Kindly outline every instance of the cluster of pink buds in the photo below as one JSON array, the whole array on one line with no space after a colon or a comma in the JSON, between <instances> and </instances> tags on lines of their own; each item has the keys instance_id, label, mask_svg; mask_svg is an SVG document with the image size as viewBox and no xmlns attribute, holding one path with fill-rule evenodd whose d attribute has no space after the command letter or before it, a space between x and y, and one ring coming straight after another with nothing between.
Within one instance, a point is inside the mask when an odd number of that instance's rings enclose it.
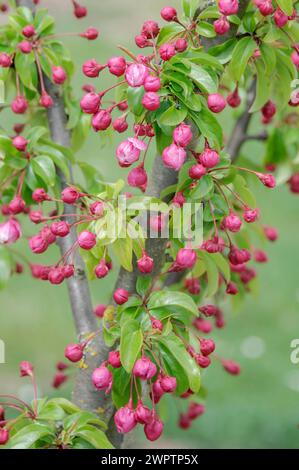
<instances>
[{"instance_id":1,"label":"cluster of pink buds","mask_svg":"<svg viewBox=\"0 0 299 470\"><path fill-rule=\"evenodd\" d=\"M181 413L179 418L179 422L178 424L181 429L189 429L193 421L204 414L205 410L205 406L201 404L194 402L190 402L186 413Z\"/></svg>"},{"instance_id":2,"label":"cluster of pink buds","mask_svg":"<svg viewBox=\"0 0 299 470\"><path fill-rule=\"evenodd\" d=\"M166 147L163 151L162 156L163 162L166 167L171 168L177 171L181 168L184 163L186 159L186 148L192 140L193 136L190 126L184 123L182 123L174 129L173 134L173 141L170 146Z\"/></svg>"},{"instance_id":3,"label":"cluster of pink buds","mask_svg":"<svg viewBox=\"0 0 299 470\"><path fill-rule=\"evenodd\" d=\"M223 35L227 33L228 32L230 28L230 24L227 18L229 16L237 14L239 7L239 5L238 0L219 0L218 5L218 9L221 14L220 18L215 21L214 22L214 29L217 35Z\"/></svg>"}]
</instances>

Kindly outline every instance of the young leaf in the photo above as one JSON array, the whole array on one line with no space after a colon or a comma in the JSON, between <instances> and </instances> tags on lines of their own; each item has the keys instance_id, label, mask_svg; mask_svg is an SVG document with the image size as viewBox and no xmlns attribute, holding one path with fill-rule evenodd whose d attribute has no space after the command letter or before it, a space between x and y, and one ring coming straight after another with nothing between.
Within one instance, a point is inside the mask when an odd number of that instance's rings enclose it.
<instances>
[{"instance_id":1,"label":"young leaf","mask_svg":"<svg viewBox=\"0 0 299 470\"><path fill-rule=\"evenodd\" d=\"M134 320L129 320L123 324L121 329L120 350L120 355L122 364L125 370L130 373L140 353L143 342L143 335L138 322Z\"/></svg>"},{"instance_id":2,"label":"young leaf","mask_svg":"<svg viewBox=\"0 0 299 470\"><path fill-rule=\"evenodd\" d=\"M252 37L248 37L246 36L238 41L233 51L232 58L228 68L231 76L236 82L240 81L241 77L243 76L248 62L253 53L256 48L256 43Z\"/></svg>"},{"instance_id":3,"label":"young leaf","mask_svg":"<svg viewBox=\"0 0 299 470\"><path fill-rule=\"evenodd\" d=\"M41 155L36 157L31 160L31 164L34 171L38 176L40 176L45 183L50 186L53 186L55 182L56 176L55 168L54 164L52 160L49 156L43 155Z\"/></svg>"}]
</instances>

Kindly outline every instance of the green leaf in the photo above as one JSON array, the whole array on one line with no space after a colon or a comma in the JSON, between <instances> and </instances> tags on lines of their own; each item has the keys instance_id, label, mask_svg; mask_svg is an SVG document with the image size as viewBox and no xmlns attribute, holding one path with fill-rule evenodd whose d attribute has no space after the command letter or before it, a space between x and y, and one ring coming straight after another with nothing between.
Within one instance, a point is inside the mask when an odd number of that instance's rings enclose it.
<instances>
[{"instance_id":1,"label":"green leaf","mask_svg":"<svg viewBox=\"0 0 299 470\"><path fill-rule=\"evenodd\" d=\"M232 58L228 68L231 76L235 81L239 82L245 71L248 62L253 53L256 48L256 43L252 37L244 37L238 41L233 51Z\"/></svg>"},{"instance_id":2,"label":"green leaf","mask_svg":"<svg viewBox=\"0 0 299 470\"><path fill-rule=\"evenodd\" d=\"M229 282L230 280L231 275L230 266L226 258L220 253L213 253L215 254L210 254L212 260L214 261L218 268L221 272L226 281Z\"/></svg>"},{"instance_id":3,"label":"green leaf","mask_svg":"<svg viewBox=\"0 0 299 470\"><path fill-rule=\"evenodd\" d=\"M55 402L58 405L68 414L76 413L80 411L81 411L79 407L73 403L68 400L64 398L58 397L59 398L55 398L51 399L51 402Z\"/></svg>"},{"instance_id":4,"label":"green leaf","mask_svg":"<svg viewBox=\"0 0 299 470\"><path fill-rule=\"evenodd\" d=\"M208 38L212 38L216 36L216 33L212 24L209 23L204 21L202 21L198 23L197 29L196 29L199 34L200 35Z\"/></svg>"},{"instance_id":5,"label":"green leaf","mask_svg":"<svg viewBox=\"0 0 299 470\"><path fill-rule=\"evenodd\" d=\"M256 93L254 101L250 109L251 113L255 112L262 108L265 103L269 100L271 93L271 80L269 76L265 75L265 70L262 61L256 59L255 65L257 74L256 87Z\"/></svg>"},{"instance_id":6,"label":"green leaf","mask_svg":"<svg viewBox=\"0 0 299 470\"><path fill-rule=\"evenodd\" d=\"M214 116L212 112L210 112L207 108L203 107L198 113L190 112L190 116L197 126L200 131L207 139L212 147L215 147L217 151L221 150L223 137L222 128L218 121Z\"/></svg>"},{"instance_id":7,"label":"green leaf","mask_svg":"<svg viewBox=\"0 0 299 470\"><path fill-rule=\"evenodd\" d=\"M125 238L117 238L112 245L112 248L116 255L118 259L118 260L123 268L130 272L132 272L133 268L132 264L133 248L132 240L129 236Z\"/></svg>"},{"instance_id":8,"label":"green leaf","mask_svg":"<svg viewBox=\"0 0 299 470\"><path fill-rule=\"evenodd\" d=\"M267 141L266 146L266 152L264 160L265 164L280 164L288 159L288 152L284 136L284 132L278 128L274 128Z\"/></svg>"},{"instance_id":9,"label":"green leaf","mask_svg":"<svg viewBox=\"0 0 299 470\"><path fill-rule=\"evenodd\" d=\"M214 186L213 180L211 176L209 175L204 175L197 183L195 187L190 191L190 197L194 200L201 200L208 194L213 190Z\"/></svg>"},{"instance_id":10,"label":"green leaf","mask_svg":"<svg viewBox=\"0 0 299 470\"><path fill-rule=\"evenodd\" d=\"M207 297L211 297L217 292L219 285L219 277L217 265L213 259L210 254L203 251L201 251L200 254L200 258L204 261L206 269L208 281L208 285L206 295Z\"/></svg>"},{"instance_id":11,"label":"green leaf","mask_svg":"<svg viewBox=\"0 0 299 470\"><path fill-rule=\"evenodd\" d=\"M212 56L216 57L221 64L226 64L231 58L235 47L237 42L236 38L233 38L226 41L222 44L215 46L209 49L209 54Z\"/></svg>"},{"instance_id":12,"label":"green leaf","mask_svg":"<svg viewBox=\"0 0 299 470\"><path fill-rule=\"evenodd\" d=\"M261 57L265 65L265 71L266 75L270 76L275 70L276 64L276 56L275 51L273 47L263 42L263 43L260 44L259 48L261 52Z\"/></svg>"},{"instance_id":13,"label":"green leaf","mask_svg":"<svg viewBox=\"0 0 299 470\"><path fill-rule=\"evenodd\" d=\"M143 335L138 322L134 320L129 320L123 324L121 329L120 350L120 355L122 364L125 370L130 373L140 353L143 342Z\"/></svg>"},{"instance_id":14,"label":"green leaf","mask_svg":"<svg viewBox=\"0 0 299 470\"><path fill-rule=\"evenodd\" d=\"M207 71L205 69L194 63L190 62L191 66L191 69L189 73L190 78L202 89L208 93L216 93L218 88L218 84L217 81L215 81L213 76Z\"/></svg>"},{"instance_id":15,"label":"green leaf","mask_svg":"<svg viewBox=\"0 0 299 470\"><path fill-rule=\"evenodd\" d=\"M179 395L185 392L189 387L189 380L185 370L175 356L169 353L169 349L165 345L160 342L158 345L159 347L159 352L162 359L165 370L167 374L171 376L175 376L177 380L176 394ZM170 334L168 333L167 337Z\"/></svg>"},{"instance_id":16,"label":"green leaf","mask_svg":"<svg viewBox=\"0 0 299 470\"><path fill-rule=\"evenodd\" d=\"M36 92L37 82L37 75L35 62L35 58L33 53L27 54L22 53L21 51L17 51L15 57L14 63L17 71L23 84L28 88Z\"/></svg>"},{"instance_id":17,"label":"green leaf","mask_svg":"<svg viewBox=\"0 0 299 470\"><path fill-rule=\"evenodd\" d=\"M67 181L68 180L70 179L69 162L65 156L61 151L56 148L52 147L48 145L39 145L35 150L41 154L49 156L57 167L63 172L66 177Z\"/></svg>"},{"instance_id":18,"label":"green leaf","mask_svg":"<svg viewBox=\"0 0 299 470\"><path fill-rule=\"evenodd\" d=\"M190 389L195 392L199 391L200 385L200 369L193 358L188 354L185 347L183 343L175 334L171 332L168 336L164 337L162 336L158 338L159 343L163 345L167 349L169 356L174 356L181 366L188 377Z\"/></svg>"},{"instance_id":19,"label":"green leaf","mask_svg":"<svg viewBox=\"0 0 299 470\"><path fill-rule=\"evenodd\" d=\"M166 42L177 34L184 31L184 28L180 25L176 23L173 22L161 28L160 32L157 39L157 45L159 46L164 43Z\"/></svg>"},{"instance_id":20,"label":"green leaf","mask_svg":"<svg viewBox=\"0 0 299 470\"><path fill-rule=\"evenodd\" d=\"M141 102L144 94L145 92L143 87L128 87L127 95L128 101L128 105L132 112L137 116L139 116L144 113L145 110Z\"/></svg>"},{"instance_id":21,"label":"green leaf","mask_svg":"<svg viewBox=\"0 0 299 470\"><path fill-rule=\"evenodd\" d=\"M138 276L136 284L136 290L139 295L144 296L148 291L152 283L152 278L149 276Z\"/></svg>"},{"instance_id":22,"label":"green leaf","mask_svg":"<svg viewBox=\"0 0 299 470\"><path fill-rule=\"evenodd\" d=\"M33 150L40 139L45 136L49 132L47 128L42 126L34 126L25 131L24 135L28 141L28 149Z\"/></svg>"},{"instance_id":23,"label":"green leaf","mask_svg":"<svg viewBox=\"0 0 299 470\"><path fill-rule=\"evenodd\" d=\"M38 419L43 420L61 420L64 418L65 414L64 410L63 410L55 400L48 400L40 409L38 415Z\"/></svg>"},{"instance_id":24,"label":"green leaf","mask_svg":"<svg viewBox=\"0 0 299 470\"><path fill-rule=\"evenodd\" d=\"M252 192L248 189L246 182L246 180L240 175L236 175L236 176L233 182L234 188L245 204L246 204L251 208L255 208L256 206L256 201L255 197Z\"/></svg>"},{"instance_id":25,"label":"green leaf","mask_svg":"<svg viewBox=\"0 0 299 470\"><path fill-rule=\"evenodd\" d=\"M197 316L198 314L198 310L196 305L192 298L188 295L184 293L177 291L171 291L164 290L157 292L153 292L150 296L148 302L148 307L151 311L162 307L166 312L172 312L177 313L183 312L187 313L189 317L194 315Z\"/></svg>"},{"instance_id":26,"label":"green leaf","mask_svg":"<svg viewBox=\"0 0 299 470\"><path fill-rule=\"evenodd\" d=\"M185 108L178 108L174 105L170 107L158 118L158 123L163 126L175 126L181 123L186 117L187 113L187 109Z\"/></svg>"},{"instance_id":27,"label":"green leaf","mask_svg":"<svg viewBox=\"0 0 299 470\"><path fill-rule=\"evenodd\" d=\"M76 430L85 425L90 424L102 427L106 431L107 427L106 423L98 418L94 413L87 411L80 411L80 412L72 414L65 419L63 425L64 423L64 428L67 430L72 430L76 434Z\"/></svg>"},{"instance_id":28,"label":"green leaf","mask_svg":"<svg viewBox=\"0 0 299 470\"><path fill-rule=\"evenodd\" d=\"M85 427L76 432L76 436L82 438L91 444L94 448L99 449L112 449L114 448L103 431L100 430L93 426L87 425Z\"/></svg>"},{"instance_id":29,"label":"green leaf","mask_svg":"<svg viewBox=\"0 0 299 470\"><path fill-rule=\"evenodd\" d=\"M32 447L38 440L45 438L52 438L53 442L55 437L53 431L52 427L45 425L39 424L31 424L24 427L12 437L9 443L10 449L28 449Z\"/></svg>"},{"instance_id":30,"label":"green leaf","mask_svg":"<svg viewBox=\"0 0 299 470\"><path fill-rule=\"evenodd\" d=\"M51 158L45 155L41 155L32 159L31 162L32 167L35 173L42 178L45 183L50 186L53 186L55 182L56 176L55 167L53 162Z\"/></svg>"},{"instance_id":31,"label":"green leaf","mask_svg":"<svg viewBox=\"0 0 299 470\"><path fill-rule=\"evenodd\" d=\"M11 259L10 255L8 251L5 247L0 245L0 289L4 288L10 278L11 274L12 267L11 263Z\"/></svg>"},{"instance_id":32,"label":"green leaf","mask_svg":"<svg viewBox=\"0 0 299 470\"><path fill-rule=\"evenodd\" d=\"M280 8L286 15L291 16L293 12L293 1L291 0L277 0L277 3Z\"/></svg>"}]
</instances>

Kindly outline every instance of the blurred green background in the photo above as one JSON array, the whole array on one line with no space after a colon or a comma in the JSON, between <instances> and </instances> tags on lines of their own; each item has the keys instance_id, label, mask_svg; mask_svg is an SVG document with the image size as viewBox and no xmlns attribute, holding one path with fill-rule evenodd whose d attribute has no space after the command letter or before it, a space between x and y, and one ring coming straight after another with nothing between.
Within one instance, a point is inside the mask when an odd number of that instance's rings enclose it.
<instances>
[{"instance_id":1,"label":"blurred green background","mask_svg":"<svg viewBox=\"0 0 299 470\"><path fill-rule=\"evenodd\" d=\"M299 336L298 321L299 291L298 267L299 261L298 238L298 198L290 194L285 186L272 191L257 187L256 191L264 223L276 226L280 234L279 240L273 245L266 245L270 263L258 266L259 276L259 293L246 299L239 312L232 312L228 301L224 306L227 323L226 328L211 335L216 341L218 354L240 361L243 373L238 377L233 377L223 372L219 364L213 364L203 376L203 382L208 391L206 402L207 413L197 420L189 430L183 431L176 426L179 407L186 408L186 403L171 403L167 414L164 409L166 424L164 437L157 443L148 445L138 432L133 446L193 448L261 448L265 447L282 448L297 448L299 443L299 364L292 364L290 358L290 341ZM50 386L55 369L55 363L62 358L65 344L76 339L65 285L56 287L35 280L27 273L21 276L15 276L6 290L0 293L0 337L6 344L6 364L0 364L0 393L15 393L25 397L31 394L30 388L18 376L18 363L25 359L33 362L36 368L41 394L70 395L71 382L58 392L53 392ZM140 5L134 0L101 0L81 0L89 9L88 17L78 21L71 15L70 0L41 0L41 6L46 6L57 19L57 31L82 31L89 26L99 27L101 32L99 41L90 42L75 38L65 40L78 66L75 78L77 93L81 94L79 86L87 82L81 72L81 65L86 59L95 58L102 64L112 55L119 55L116 45L121 44L133 48L133 39L145 19L158 19L160 9L165 3L161 0L144 0ZM80 152L80 159L92 163L111 181L124 174L124 170L120 170L114 156L116 141L111 141L105 147L99 136L93 133ZM107 280L92 283L93 303L108 302L112 283L112 276ZM105 72L91 82L99 90L110 85L111 77ZM249 144L244 150L248 157L258 160L262 157L262 147ZM58 250L53 248L51 254L53 261L58 255ZM29 253L25 242L21 247L25 253ZM179 8L179 0L174 0L172 5ZM43 254L39 261L50 261ZM225 116L227 130L231 128ZM1 22L6 21L2 14Z\"/></svg>"}]
</instances>

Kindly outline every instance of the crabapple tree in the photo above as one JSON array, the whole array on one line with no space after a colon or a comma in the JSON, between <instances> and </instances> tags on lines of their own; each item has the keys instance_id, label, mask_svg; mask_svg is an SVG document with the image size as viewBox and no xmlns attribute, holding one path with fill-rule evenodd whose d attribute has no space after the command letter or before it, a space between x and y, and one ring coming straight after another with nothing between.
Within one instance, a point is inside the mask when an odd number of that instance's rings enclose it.
<instances>
[{"instance_id":1,"label":"crabapple tree","mask_svg":"<svg viewBox=\"0 0 299 470\"><path fill-rule=\"evenodd\" d=\"M31 275L39 282L43 281L56 285L66 282L78 338L64 348L65 361L58 363L52 386L59 389L67 379L70 366L77 367L72 402L62 398L37 398L35 373L31 363L22 361L19 374L32 380L34 395L33 403L25 403L14 395L1 397L0 406L0 444L13 448L106 448L125 446L124 435L141 425L148 440L154 441L162 435L164 424L159 415L159 403L167 393L182 403L177 425L186 430L205 410L201 385L201 371L219 363L228 374L239 375L241 366L232 359L220 357L212 337L213 328L225 328L224 301L233 303L249 294L257 276L255 264L267 262L267 254L257 245L264 240L274 242L278 235L275 228L264 225L254 193L256 183L265 186L265 198L277 184L288 184L293 193L299 193L298 134L298 112L299 26L295 0L221 0L215 1L183 0L180 11L171 6L162 7L160 23L147 18L132 39L132 48L119 47L103 64L88 56L81 66L83 75L92 80L79 91L72 88L74 62L55 29L55 21L42 6L42 0L15 0L1 3L1 11L7 15L7 22L0 30L0 77L9 91L7 102L0 107L14 116L13 129L7 129L3 119L0 131L0 185L1 212L0 235L0 281L3 288L13 275ZM124 179L109 184L96 168L76 159L76 152L93 131L101 137L109 132L123 134L123 141L111 150L111 164L123 168ZM117 268L119 273L108 304L92 306L88 282L99 282ZM91 27L73 34L83 41L102 41L98 29ZM27 253L20 252L18 244L25 221L30 228ZM258 140L260 152L255 159L241 149L247 140ZM79 19L88 15L87 8L74 0L69 2L70 11ZM192 207L187 234L177 230L185 207ZM57 244L61 252L54 265L47 264L47 253ZM121 210L119 201L125 201L119 231L111 236L111 220L114 227ZM192 238L198 210L201 217L200 237ZM111 86L105 89L101 86L102 74L110 74ZM222 115L233 117L234 125L231 133ZM82 180L73 180L74 168L82 170ZM18 410L18 417L10 419L9 408ZM153 164L150 155L153 149L156 154ZM251 120L258 131L251 132Z\"/></svg>"}]
</instances>

